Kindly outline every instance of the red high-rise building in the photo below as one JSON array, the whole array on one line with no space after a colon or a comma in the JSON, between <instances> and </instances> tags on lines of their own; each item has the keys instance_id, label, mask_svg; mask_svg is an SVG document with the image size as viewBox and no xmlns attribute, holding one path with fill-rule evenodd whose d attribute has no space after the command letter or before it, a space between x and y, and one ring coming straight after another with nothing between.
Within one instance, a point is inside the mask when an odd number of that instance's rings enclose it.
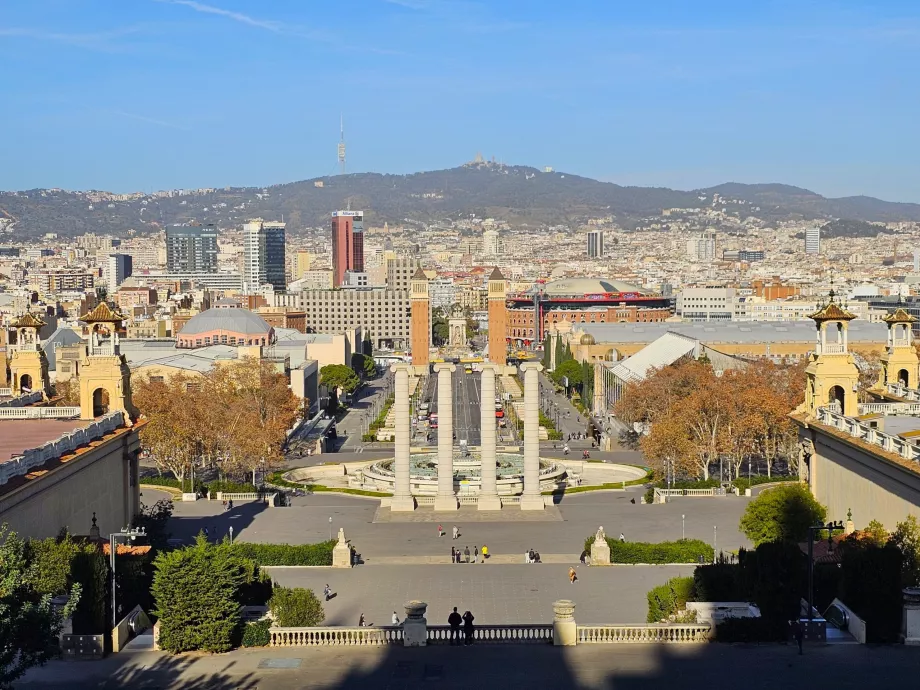
<instances>
[{"instance_id":1,"label":"red high-rise building","mask_svg":"<svg viewBox=\"0 0 920 690\"><path fill-rule=\"evenodd\" d=\"M342 285L347 271L364 272L364 234L363 211L337 211L332 213L332 248L333 282L334 288Z\"/></svg>"}]
</instances>

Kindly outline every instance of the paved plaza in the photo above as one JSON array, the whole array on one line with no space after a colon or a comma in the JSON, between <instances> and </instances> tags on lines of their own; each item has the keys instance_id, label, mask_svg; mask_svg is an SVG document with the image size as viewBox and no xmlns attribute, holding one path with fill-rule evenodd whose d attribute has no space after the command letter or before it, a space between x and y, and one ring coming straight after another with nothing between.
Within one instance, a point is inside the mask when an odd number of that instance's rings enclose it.
<instances>
[{"instance_id":1,"label":"paved plaza","mask_svg":"<svg viewBox=\"0 0 920 690\"><path fill-rule=\"evenodd\" d=\"M804 657L785 645L604 645L568 647L534 647L529 645L407 648L397 647L260 648L217 655L188 654L175 657L153 652L122 652L95 663L53 662L42 668L33 669L17 687L30 689L63 688L73 689L154 688L161 690L369 690L409 690L417 688L456 690L473 687L542 690L695 690L740 685L749 690L863 690L869 687L915 688L920 664L920 649L900 646L886 647L844 646L807 648Z\"/></svg>"}]
</instances>

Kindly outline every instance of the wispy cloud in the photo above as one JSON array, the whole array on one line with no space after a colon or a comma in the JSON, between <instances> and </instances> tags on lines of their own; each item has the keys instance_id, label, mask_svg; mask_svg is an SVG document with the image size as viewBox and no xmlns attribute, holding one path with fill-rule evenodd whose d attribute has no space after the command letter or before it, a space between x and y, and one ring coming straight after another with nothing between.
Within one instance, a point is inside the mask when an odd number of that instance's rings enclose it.
<instances>
[{"instance_id":1,"label":"wispy cloud","mask_svg":"<svg viewBox=\"0 0 920 690\"><path fill-rule=\"evenodd\" d=\"M124 47L116 41L128 35L139 33L143 28L139 26L129 26L106 31L87 33L76 33L60 32L51 30L17 27L0 27L0 37L18 38L61 43L77 47L105 52L117 52Z\"/></svg>"},{"instance_id":2,"label":"wispy cloud","mask_svg":"<svg viewBox=\"0 0 920 690\"><path fill-rule=\"evenodd\" d=\"M283 33L286 27L280 22L256 18L249 15L198 2L194 0L155 0L158 2L168 4L185 6L197 12L224 17L237 22L277 33Z\"/></svg>"},{"instance_id":3,"label":"wispy cloud","mask_svg":"<svg viewBox=\"0 0 920 690\"><path fill-rule=\"evenodd\" d=\"M105 112L109 114L150 124L161 127L186 131L191 131L190 127L181 124L121 110L110 110Z\"/></svg>"}]
</instances>

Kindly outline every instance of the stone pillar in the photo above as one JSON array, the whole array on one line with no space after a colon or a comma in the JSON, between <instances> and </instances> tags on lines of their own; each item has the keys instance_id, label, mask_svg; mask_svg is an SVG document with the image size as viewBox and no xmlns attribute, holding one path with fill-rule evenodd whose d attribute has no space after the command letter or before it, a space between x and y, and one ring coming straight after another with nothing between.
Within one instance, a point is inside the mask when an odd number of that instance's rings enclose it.
<instances>
[{"instance_id":1,"label":"stone pillar","mask_svg":"<svg viewBox=\"0 0 920 690\"><path fill-rule=\"evenodd\" d=\"M345 537L344 528L340 528L338 534L338 540L336 545L333 549L333 562L332 567L337 568L352 568L352 560L351 549Z\"/></svg>"},{"instance_id":2,"label":"stone pillar","mask_svg":"<svg viewBox=\"0 0 920 690\"><path fill-rule=\"evenodd\" d=\"M394 467L395 481L394 494L391 500L391 511L407 512L415 510L415 503L411 494L409 457L410 453L411 428L410 421L409 376L411 365L407 364L396 364L390 368L394 373L394 399L395 421L395 458Z\"/></svg>"},{"instance_id":3,"label":"stone pillar","mask_svg":"<svg viewBox=\"0 0 920 690\"><path fill-rule=\"evenodd\" d=\"M481 420L481 485L477 504L479 510L501 510L501 503L497 492L496 475L496 422L494 401L496 388L495 376L498 369L497 365L487 363L482 365L481 386L481 406L480 410Z\"/></svg>"},{"instance_id":4,"label":"stone pillar","mask_svg":"<svg viewBox=\"0 0 920 690\"><path fill-rule=\"evenodd\" d=\"M575 603L570 600L558 600L553 603L554 616L553 627L553 642L554 646L575 646L577 639L577 629L574 617Z\"/></svg>"},{"instance_id":5,"label":"stone pillar","mask_svg":"<svg viewBox=\"0 0 920 690\"><path fill-rule=\"evenodd\" d=\"M903 598L902 636L906 645L920 645L920 587L915 587L903 589Z\"/></svg>"},{"instance_id":6,"label":"stone pillar","mask_svg":"<svg viewBox=\"0 0 920 690\"><path fill-rule=\"evenodd\" d=\"M427 603L415 600L406 603L404 607L405 608L406 616L403 622L403 635L405 647L418 647L427 646L427 622L425 615L427 608Z\"/></svg>"},{"instance_id":7,"label":"stone pillar","mask_svg":"<svg viewBox=\"0 0 920 690\"><path fill-rule=\"evenodd\" d=\"M544 500L540 493L539 478L539 373L542 369L542 365L535 362L528 362L521 365L520 369L524 375L524 485L521 503L521 510L544 510Z\"/></svg>"},{"instance_id":8,"label":"stone pillar","mask_svg":"<svg viewBox=\"0 0 920 690\"><path fill-rule=\"evenodd\" d=\"M607 541L603 526L599 527L594 540L591 545L590 551L591 563L592 566L599 565L610 565L610 547Z\"/></svg>"},{"instance_id":9,"label":"stone pillar","mask_svg":"<svg viewBox=\"0 0 920 690\"><path fill-rule=\"evenodd\" d=\"M447 363L439 363L434 366L434 370L437 374L438 454L438 488L434 507L435 511L456 511L458 507L458 501L454 491L453 468L453 417L452 394L452 374L456 369L455 365Z\"/></svg>"}]
</instances>

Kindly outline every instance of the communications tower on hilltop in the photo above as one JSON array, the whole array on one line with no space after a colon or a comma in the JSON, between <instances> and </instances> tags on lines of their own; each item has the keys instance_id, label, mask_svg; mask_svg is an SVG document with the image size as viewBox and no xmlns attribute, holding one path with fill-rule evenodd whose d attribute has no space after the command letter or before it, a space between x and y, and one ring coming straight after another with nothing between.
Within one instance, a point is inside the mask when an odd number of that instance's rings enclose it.
<instances>
[{"instance_id":1,"label":"communications tower on hilltop","mask_svg":"<svg viewBox=\"0 0 920 690\"><path fill-rule=\"evenodd\" d=\"M340 118L340 141L337 148L340 174L345 174L346 170L346 146L344 136L344 124L343 115Z\"/></svg>"}]
</instances>

